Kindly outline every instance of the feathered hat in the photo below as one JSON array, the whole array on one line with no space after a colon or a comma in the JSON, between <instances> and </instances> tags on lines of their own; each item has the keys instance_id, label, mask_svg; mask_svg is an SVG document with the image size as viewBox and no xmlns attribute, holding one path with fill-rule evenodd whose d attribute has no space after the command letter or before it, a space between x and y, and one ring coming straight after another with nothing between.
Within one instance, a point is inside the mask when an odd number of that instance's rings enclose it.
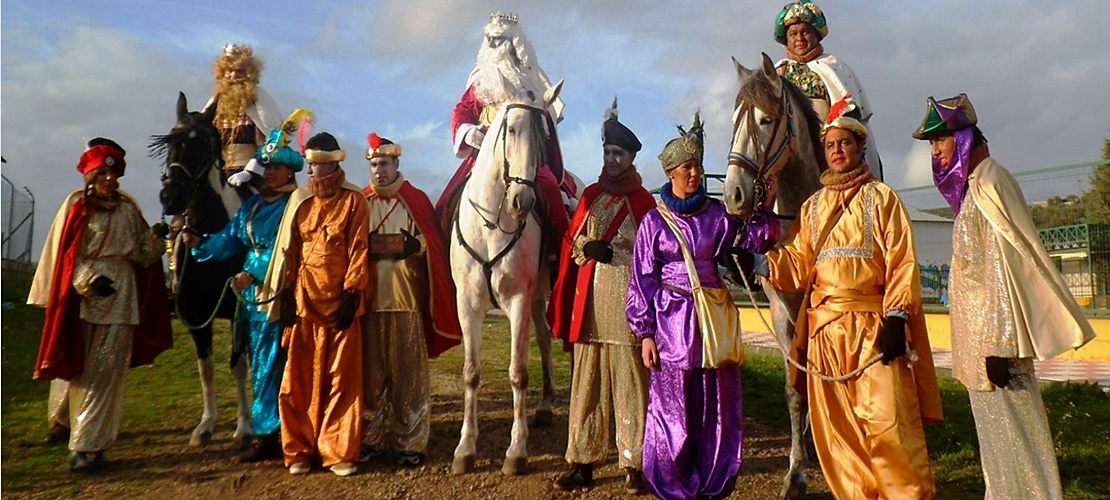
<instances>
[{"instance_id":1,"label":"feathered hat","mask_svg":"<svg viewBox=\"0 0 1110 500\"><path fill-rule=\"evenodd\" d=\"M820 8L808 0L796 0L792 3L786 4L776 18L774 34L776 41L784 46L787 42L786 33L789 26L799 23L807 23L814 27L817 33L819 41L824 39L828 33L828 28L825 16Z\"/></svg>"},{"instance_id":2,"label":"feathered hat","mask_svg":"<svg viewBox=\"0 0 1110 500\"><path fill-rule=\"evenodd\" d=\"M392 142L388 139L383 138L372 132L368 137L368 147L366 155L367 160L377 157L386 156L401 157L401 146Z\"/></svg>"},{"instance_id":3,"label":"feathered hat","mask_svg":"<svg viewBox=\"0 0 1110 500\"><path fill-rule=\"evenodd\" d=\"M663 171L667 172L691 160L702 161L704 152L704 133L700 117L700 112L695 112L692 124L688 132L681 126L677 126L680 136L668 142L658 157L662 165Z\"/></svg>"},{"instance_id":4,"label":"feathered hat","mask_svg":"<svg viewBox=\"0 0 1110 500\"><path fill-rule=\"evenodd\" d=\"M617 98L615 96L611 107L606 110L603 116L602 133L602 139L603 145L616 145L629 152L636 153L642 149L642 144L631 130L618 121L618 117Z\"/></svg>"},{"instance_id":5,"label":"feathered hat","mask_svg":"<svg viewBox=\"0 0 1110 500\"><path fill-rule=\"evenodd\" d=\"M857 119L852 117L846 116L846 114L856 109L855 104L849 100L852 96L851 92L847 92L841 99L832 105L826 120L827 124L822 127L820 134L821 139L823 140L828 131L835 128L839 128L849 130L857 134L862 140L862 142L866 142L869 134L865 125Z\"/></svg>"},{"instance_id":6,"label":"feathered hat","mask_svg":"<svg viewBox=\"0 0 1110 500\"><path fill-rule=\"evenodd\" d=\"M297 108L283 121L281 125L270 132L265 143L257 151L256 158L262 165L273 164L280 164L288 166L295 172L300 172L304 165L304 160L301 154L288 146L292 135L300 130L298 140L303 151L304 145L304 138L311 129L311 124L314 119L314 114L308 110Z\"/></svg>"}]
</instances>

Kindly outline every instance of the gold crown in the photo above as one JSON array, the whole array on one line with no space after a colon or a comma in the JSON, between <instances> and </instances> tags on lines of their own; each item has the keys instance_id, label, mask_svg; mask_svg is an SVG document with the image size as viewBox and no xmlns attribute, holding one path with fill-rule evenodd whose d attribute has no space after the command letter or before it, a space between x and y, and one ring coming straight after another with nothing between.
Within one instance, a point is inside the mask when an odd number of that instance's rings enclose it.
<instances>
[{"instance_id":1,"label":"gold crown","mask_svg":"<svg viewBox=\"0 0 1110 500\"><path fill-rule=\"evenodd\" d=\"M516 14L510 13L495 12L490 14L489 18L491 22L499 22L507 24L518 24L518 17Z\"/></svg>"},{"instance_id":2,"label":"gold crown","mask_svg":"<svg viewBox=\"0 0 1110 500\"><path fill-rule=\"evenodd\" d=\"M230 44L225 44L223 51L225 55L235 57L252 56L252 49L248 46L229 43Z\"/></svg>"}]
</instances>

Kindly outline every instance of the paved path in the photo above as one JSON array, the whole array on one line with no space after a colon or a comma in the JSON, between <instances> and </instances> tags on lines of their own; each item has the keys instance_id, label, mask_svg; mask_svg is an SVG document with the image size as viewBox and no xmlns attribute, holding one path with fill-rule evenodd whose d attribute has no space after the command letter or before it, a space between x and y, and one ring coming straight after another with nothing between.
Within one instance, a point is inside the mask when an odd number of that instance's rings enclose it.
<instances>
[{"instance_id":1,"label":"paved path","mask_svg":"<svg viewBox=\"0 0 1110 500\"><path fill-rule=\"evenodd\" d=\"M1103 389L1110 391L1110 363L1101 362L1061 359L1057 358L1041 362L1035 362L1036 372L1040 382L1077 382L1097 384ZM770 334L762 332L748 332L743 333L745 343L754 348L757 352L776 355L780 353L774 337ZM933 352L934 363L940 375L949 376L951 368L951 351L945 350L938 350Z\"/></svg>"}]
</instances>

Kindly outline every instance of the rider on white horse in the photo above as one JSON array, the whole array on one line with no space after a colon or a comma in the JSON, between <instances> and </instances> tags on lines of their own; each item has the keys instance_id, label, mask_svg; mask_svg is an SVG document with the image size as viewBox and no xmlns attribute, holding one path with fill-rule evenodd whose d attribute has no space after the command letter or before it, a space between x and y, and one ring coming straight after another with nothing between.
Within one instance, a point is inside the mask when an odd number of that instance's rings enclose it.
<instances>
[{"instance_id":1,"label":"rider on white horse","mask_svg":"<svg viewBox=\"0 0 1110 500\"><path fill-rule=\"evenodd\" d=\"M491 121L503 104L517 97L531 96L537 103L552 85L544 71L539 67L535 53L520 27L516 15L493 13L483 31L484 37L478 53L476 65L468 78L466 89L452 112L452 128L454 152L463 162L445 188L435 208L442 227L448 228L453 212L453 198L470 173ZM561 154L555 134L555 126L562 118L563 101L557 97L546 110L548 133L552 136L546 155L546 163L540 167L535 180L538 190L548 203L542 212L547 224L547 250L549 254L556 253L569 224L565 205L573 206L582 185L564 171Z\"/></svg>"}]
</instances>

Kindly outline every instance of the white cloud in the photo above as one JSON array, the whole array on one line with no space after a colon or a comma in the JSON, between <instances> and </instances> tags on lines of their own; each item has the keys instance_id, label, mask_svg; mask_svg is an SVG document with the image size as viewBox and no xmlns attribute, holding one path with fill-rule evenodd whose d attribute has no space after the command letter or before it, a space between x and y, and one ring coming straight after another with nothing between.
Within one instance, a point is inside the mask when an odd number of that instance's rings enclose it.
<instances>
[{"instance_id":1,"label":"white cloud","mask_svg":"<svg viewBox=\"0 0 1110 500\"><path fill-rule=\"evenodd\" d=\"M540 63L553 79L565 78L566 119L559 127L566 164L588 181L600 167L600 115L615 94L620 96L621 120L637 133L645 147L636 160L649 188L663 183L655 156L699 107L707 126L707 165L722 170L731 124L727 121L738 85L729 56L753 67L763 51L776 60L783 52L770 33L780 4L720 0L696 3L569 0L558 5L532 0L511 3L399 0L303 3L278 0L263 13L239 4L187 6L175 17L163 15L180 2L141 2L127 8L76 6L61 17L33 3L5 5L3 24L3 132L6 177L32 188L42 207L55 204L81 181L72 170L85 138L101 134L116 137L128 148L131 167L122 184L138 194L150 217L156 211L157 165L144 157L149 134L163 133L172 122L176 90L186 91L198 107L211 88L210 62L225 42L249 42L266 63L263 82L284 112L303 106L318 114L317 130L331 130L349 152L348 171L361 182L368 177L360 153L370 130L386 131L403 142L405 175L434 196L459 164L451 152L449 117L472 65L489 11L514 10L536 49ZM923 115L925 97L969 92L996 159L1015 171L1098 159L1108 126L1110 59L1101 31L1100 0L1048 3L1018 0L1005 5L948 0L908 3L824 0L831 28L824 48L847 62L860 78L876 111L870 125L895 188L929 184L927 156L910 136Z\"/></svg>"}]
</instances>

